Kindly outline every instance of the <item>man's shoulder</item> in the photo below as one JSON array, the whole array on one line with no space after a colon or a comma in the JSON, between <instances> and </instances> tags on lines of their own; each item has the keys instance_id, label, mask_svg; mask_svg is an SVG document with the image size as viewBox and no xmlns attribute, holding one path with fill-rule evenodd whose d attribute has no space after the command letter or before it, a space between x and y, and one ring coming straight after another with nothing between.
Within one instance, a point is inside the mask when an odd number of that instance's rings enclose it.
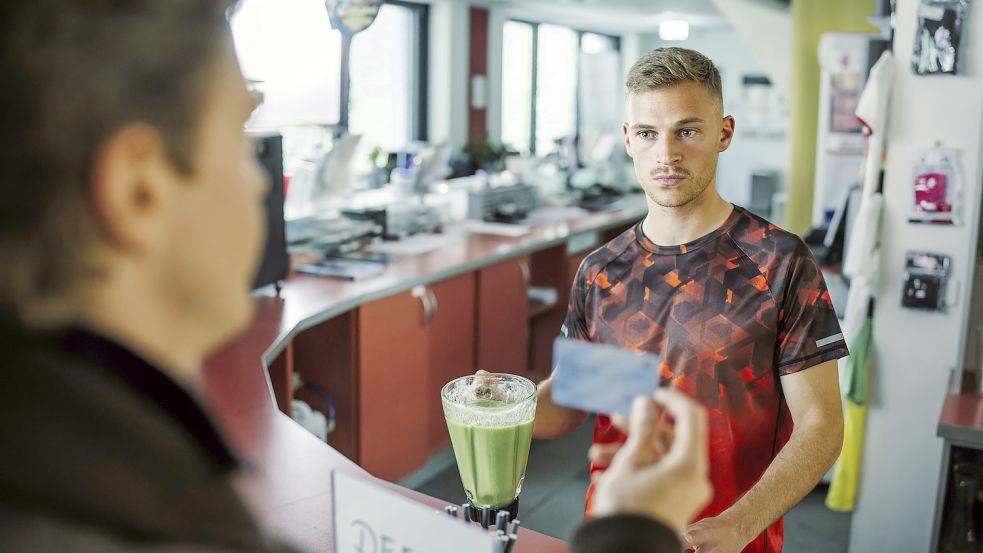
<instances>
[{"instance_id":1,"label":"man's shoulder","mask_svg":"<svg viewBox=\"0 0 983 553\"><path fill-rule=\"evenodd\" d=\"M633 255L633 249L637 242L637 224L630 227L616 237L590 253L583 260L578 271L577 281L584 285L591 285L600 274L607 272L615 261L623 258L627 255Z\"/></svg>"},{"instance_id":2,"label":"man's shoulder","mask_svg":"<svg viewBox=\"0 0 983 553\"><path fill-rule=\"evenodd\" d=\"M38 515L35 525L84 519L99 528L116 528L147 535L229 535L230 529L246 537L256 533L255 524L235 491L227 471L217 469L188 437L188 433L160 408L98 366L74 358L45 343L14 349L0 374L0 450L19 452L0 465L0 486L8 493L9 507L25 508ZM114 486L107 490L102 479L92 477L96 473L112 475ZM53 522L44 518L57 512Z\"/></svg>"},{"instance_id":3,"label":"man's shoulder","mask_svg":"<svg viewBox=\"0 0 983 553\"><path fill-rule=\"evenodd\" d=\"M257 553L291 553L297 551L290 546L270 538L250 544L230 543L204 539L198 540L193 537L165 536L144 536L138 540L117 529L79 522L53 513L6 508L0 508L0 550L8 552L55 551L69 551L77 553L177 553L181 552L226 553L250 551Z\"/></svg>"},{"instance_id":4,"label":"man's shoulder","mask_svg":"<svg viewBox=\"0 0 983 553\"><path fill-rule=\"evenodd\" d=\"M741 216L728 233L730 237L745 254L760 266L777 264L800 258L804 256L811 257L811 253L801 237L773 223L768 220L745 209L739 208L742 212Z\"/></svg>"}]
</instances>

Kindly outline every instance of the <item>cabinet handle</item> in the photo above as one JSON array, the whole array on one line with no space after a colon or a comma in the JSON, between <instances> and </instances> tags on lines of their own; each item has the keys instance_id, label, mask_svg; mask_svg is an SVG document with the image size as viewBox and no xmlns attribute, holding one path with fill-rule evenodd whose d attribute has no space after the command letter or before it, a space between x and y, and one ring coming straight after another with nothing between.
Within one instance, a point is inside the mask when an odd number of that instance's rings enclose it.
<instances>
[{"instance_id":1,"label":"cabinet handle","mask_svg":"<svg viewBox=\"0 0 983 553\"><path fill-rule=\"evenodd\" d=\"M519 262L519 267L525 287L528 288L531 286L531 272L528 261L523 260Z\"/></svg>"},{"instance_id":2,"label":"cabinet handle","mask_svg":"<svg viewBox=\"0 0 983 553\"><path fill-rule=\"evenodd\" d=\"M420 285L413 288L410 294L421 301L424 311L423 320L422 322L424 326L428 326L433 319L434 313L434 301L435 299L431 291L424 286Z\"/></svg>"},{"instance_id":3,"label":"cabinet handle","mask_svg":"<svg viewBox=\"0 0 983 553\"><path fill-rule=\"evenodd\" d=\"M424 311L423 324L425 326L429 325L433 319L433 305L431 301L431 297L428 290L428 292L420 298L422 302L424 307Z\"/></svg>"},{"instance_id":4,"label":"cabinet handle","mask_svg":"<svg viewBox=\"0 0 983 553\"><path fill-rule=\"evenodd\" d=\"M431 307L429 319L425 320L425 325L429 325L436 317L438 312L439 306L436 295L433 290L428 288L426 291L430 302Z\"/></svg>"}]
</instances>

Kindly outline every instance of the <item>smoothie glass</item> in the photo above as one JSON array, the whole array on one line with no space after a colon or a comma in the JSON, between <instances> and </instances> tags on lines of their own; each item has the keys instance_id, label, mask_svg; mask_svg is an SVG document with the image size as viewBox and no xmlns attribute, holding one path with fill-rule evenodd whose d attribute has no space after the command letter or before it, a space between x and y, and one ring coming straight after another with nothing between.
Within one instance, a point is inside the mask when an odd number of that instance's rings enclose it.
<instances>
[{"instance_id":1,"label":"smoothie glass","mask_svg":"<svg viewBox=\"0 0 983 553\"><path fill-rule=\"evenodd\" d=\"M517 499L522 487L531 442L533 422L536 410L536 385L526 378L505 374L486 374L461 377L446 384L441 391L442 404L463 486L469 501L474 507L508 510L513 519L517 514Z\"/></svg>"}]
</instances>

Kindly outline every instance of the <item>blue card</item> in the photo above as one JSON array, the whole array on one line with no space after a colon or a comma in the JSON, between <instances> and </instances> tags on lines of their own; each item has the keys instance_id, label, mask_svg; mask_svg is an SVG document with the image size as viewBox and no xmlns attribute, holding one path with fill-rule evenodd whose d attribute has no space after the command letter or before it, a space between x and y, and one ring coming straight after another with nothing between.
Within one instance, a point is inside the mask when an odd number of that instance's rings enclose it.
<instances>
[{"instance_id":1,"label":"blue card","mask_svg":"<svg viewBox=\"0 0 983 553\"><path fill-rule=\"evenodd\" d=\"M554 343L554 371L552 377L552 401L559 405L583 411L609 415L614 414L629 415L633 399L638 395L651 396L659 385L661 358L655 354L635 352L609 345L593 343L560 337Z\"/></svg>"}]
</instances>

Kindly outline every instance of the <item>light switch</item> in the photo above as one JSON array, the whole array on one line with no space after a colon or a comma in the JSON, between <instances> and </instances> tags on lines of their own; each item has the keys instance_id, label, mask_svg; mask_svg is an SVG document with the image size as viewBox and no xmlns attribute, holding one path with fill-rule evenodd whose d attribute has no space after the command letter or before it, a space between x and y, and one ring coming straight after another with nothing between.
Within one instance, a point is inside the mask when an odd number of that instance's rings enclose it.
<instances>
[{"instance_id":1,"label":"light switch","mask_svg":"<svg viewBox=\"0 0 983 553\"><path fill-rule=\"evenodd\" d=\"M950 259L947 255L924 252L907 252L903 278L901 303L903 307L936 311L944 311L946 306L953 306L958 298L958 287L954 286L949 289L948 285Z\"/></svg>"}]
</instances>

